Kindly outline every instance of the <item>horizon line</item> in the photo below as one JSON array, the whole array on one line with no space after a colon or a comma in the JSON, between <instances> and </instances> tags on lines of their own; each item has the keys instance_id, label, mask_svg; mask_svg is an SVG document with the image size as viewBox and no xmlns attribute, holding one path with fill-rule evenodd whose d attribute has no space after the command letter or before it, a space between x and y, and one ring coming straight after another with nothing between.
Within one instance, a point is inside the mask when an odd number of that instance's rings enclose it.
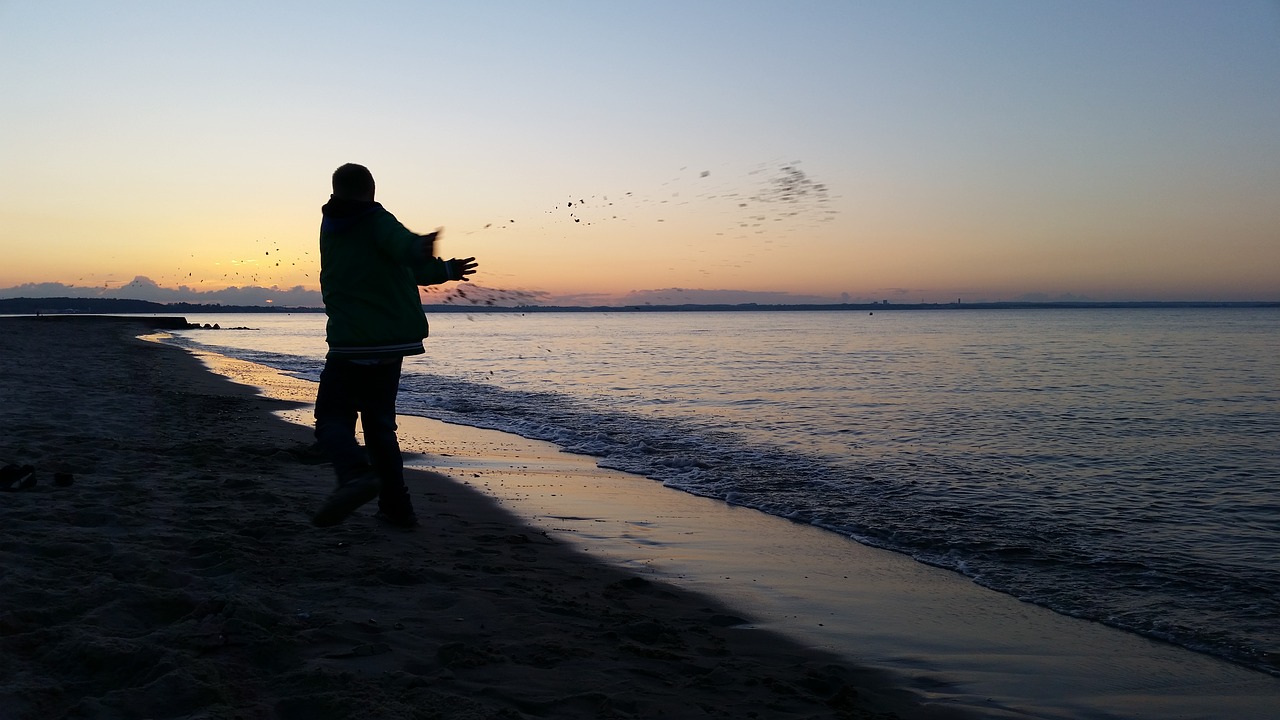
<instances>
[{"instance_id":1,"label":"horizon line","mask_svg":"<svg viewBox=\"0 0 1280 720\"><path fill-rule=\"evenodd\" d=\"M1280 300L1219 301L1211 300L1163 300L1155 301L1027 300L958 302L923 302L909 303L884 301L857 303L696 303L593 305L571 305L421 304L424 312L458 313L489 312L624 311L719 311L856 310L981 309L1068 309L1215 308L1265 308L1280 307ZM51 297L47 298L0 298L0 313L34 315L81 314L88 312L111 312L111 306L134 308L114 310L126 314L162 312L169 308L189 311L253 313L272 312L324 312L323 306L249 305L190 302L186 301L162 302L142 299Z\"/></svg>"}]
</instances>

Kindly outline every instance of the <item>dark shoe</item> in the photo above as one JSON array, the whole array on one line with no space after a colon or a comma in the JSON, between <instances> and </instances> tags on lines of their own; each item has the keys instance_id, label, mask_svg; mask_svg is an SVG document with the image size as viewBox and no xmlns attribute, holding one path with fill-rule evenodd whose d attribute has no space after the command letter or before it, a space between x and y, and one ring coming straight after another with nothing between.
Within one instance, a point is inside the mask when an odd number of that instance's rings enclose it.
<instances>
[{"instance_id":1,"label":"dark shoe","mask_svg":"<svg viewBox=\"0 0 1280 720\"><path fill-rule=\"evenodd\" d=\"M338 524L361 506L378 496L381 484L375 474L367 473L357 477L346 483L341 485L332 493L312 519L312 525L319 527L328 527Z\"/></svg>"},{"instance_id":2,"label":"dark shoe","mask_svg":"<svg viewBox=\"0 0 1280 720\"><path fill-rule=\"evenodd\" d=\"M376 516L379 520L394 526L404 528L410 528L418 526L418 520L413 508L407 488L402 480L390 485L384 484L379 496L379 510Z\"/></svg>"},{"instance_id":3,"label":"dark shoe","mask_svg":"<svg viewBox=\"0 0 1280 720\"><path fill-rule=\"evenodd\" d=\"M329 462L329 458L323 449L319 442L312 444L313 445L291 448L286 451L299 462L308 465L315 465L324 464Z\"/></svg>"},{"instance_id":4,"label":"dark shoe","mask_svg":"<svg viewBox=\"0 0 1280 720\"><path fill-rule=\"evenodd\" d=\"M378 520L394 527L406 529L417 527L419 523L415 512L410 507L407 511L389 511L380 507L375 516Z\"/></svg>"}]
</instances>

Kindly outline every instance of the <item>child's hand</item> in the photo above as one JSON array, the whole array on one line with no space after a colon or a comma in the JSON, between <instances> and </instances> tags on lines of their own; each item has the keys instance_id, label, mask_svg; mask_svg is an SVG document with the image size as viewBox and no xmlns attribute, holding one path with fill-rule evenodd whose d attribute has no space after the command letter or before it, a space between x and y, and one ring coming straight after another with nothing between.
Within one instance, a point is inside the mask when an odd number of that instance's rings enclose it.
<instances>
[{"instance_id":1,"label":"child's hand","mask_svg":"<svg viewBox=\"0 0 1280 720\"><path fill-rule=\"evenodd\" d=\"M469 276L475 273L478 265L474 257L463 259L451 259L445 262L446 270L449 280L460 281L469 281Z\"/></svg>"}]
</instances>

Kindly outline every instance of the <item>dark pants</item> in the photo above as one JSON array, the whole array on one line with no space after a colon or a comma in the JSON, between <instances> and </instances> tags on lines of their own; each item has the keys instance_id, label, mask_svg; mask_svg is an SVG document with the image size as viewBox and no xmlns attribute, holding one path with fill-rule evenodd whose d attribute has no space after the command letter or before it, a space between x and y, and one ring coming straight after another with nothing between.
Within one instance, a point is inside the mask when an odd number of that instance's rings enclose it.
<instances>
[{"instance_id":1,"label":"dark pants","mask_svg":"<svg viewBox=\"0 0 1280 720\"><path fill-rule=\"evenodd\" d=\"M340 486L372 468L381 481L383 499L404 493L403 465L396 433L396 401L401 370L401 360L369 365L328 358L322 372L315 407L315 436L333 464ZM355 436L357 413L364 431L365 449L360 448Z\"/></svg>"}]
</instances>

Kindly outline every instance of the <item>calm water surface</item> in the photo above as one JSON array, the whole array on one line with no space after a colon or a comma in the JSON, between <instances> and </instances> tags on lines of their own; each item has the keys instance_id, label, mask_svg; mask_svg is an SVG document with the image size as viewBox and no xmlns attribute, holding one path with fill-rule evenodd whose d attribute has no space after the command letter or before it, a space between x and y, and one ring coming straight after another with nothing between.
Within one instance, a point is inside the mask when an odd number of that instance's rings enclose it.
<instances>
[{"instance_id":1,"label":"calm water surface","mask_svg":"<svg viewBox=\"0 0 1280 720\"><path fill-rule=\"evenodd\" d=\"M546 440L691 493L714 497L814 525L966 574L987 586L1068 614L1089 618L1280 674L1280 420L1280 311L1268 309L662 313L432 314L428 354L408 360L401 393L402 411ZM190 319L256 330L185 331L179 339L317 379L324 352L322 315L197 316Z\"/></svg>"}]
</instances>

